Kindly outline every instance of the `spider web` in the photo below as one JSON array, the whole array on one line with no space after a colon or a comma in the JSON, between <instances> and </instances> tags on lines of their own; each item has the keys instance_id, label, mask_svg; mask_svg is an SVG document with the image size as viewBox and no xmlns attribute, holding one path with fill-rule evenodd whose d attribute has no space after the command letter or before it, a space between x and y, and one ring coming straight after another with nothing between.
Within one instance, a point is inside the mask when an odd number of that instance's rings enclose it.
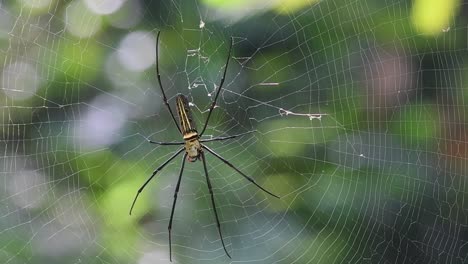
<instances>
[{"instance_id":1,"label":"spider web","mask_svg":"<svg viewBox=\"0 0 468 264\"><path fill-rule=\"evenodd\" d=\"M207 161L225 242L233 260L226 257L219 238L201 162L186 163L172 229L173 263L463 263L468 261L466 171L466 70L467 46L466 7L462 1L349 1L180 1L85 1L24 0L0 2L1 138L0 237L0 263L169 263L167 228L182 154L157 175L141 195L131 216L127 215L134 195L150 174L176 151L178 147L150 145L147 140L176 142L182 140L164 105L155 72L156 33L162 31L159 45L162 82L174 112L176 93L187 95L200 131L223 73L231 35L235 41L225 83L204 137L226 136L256 131L231 140L206 144L282 199L271 198L207 152Z\"/></svg>"}]
</instances>

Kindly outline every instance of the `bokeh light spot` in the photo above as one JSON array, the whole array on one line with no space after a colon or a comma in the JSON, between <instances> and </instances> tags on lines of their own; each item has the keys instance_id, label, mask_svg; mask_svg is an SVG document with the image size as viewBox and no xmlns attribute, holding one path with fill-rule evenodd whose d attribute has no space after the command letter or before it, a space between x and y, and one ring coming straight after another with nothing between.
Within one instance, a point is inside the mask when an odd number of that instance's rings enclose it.
<instances>
[{"instance_id":1,"label":"bokeh light spot","mask_svg":"<svg viewBox=\"0 0 468 264\"><path fill-rule=\"evenodd\" d=\"M113 142L117 140L118 134L117 134L124 124L127 116L128 110L122 105L121 105L119 100L114 100L112 96L102 95L96 98L91 104L94 107L90 107L87 112L84 120L80 121L76 124L76 131L79 136L79 144L88 147L89 149L93 149L112 144Z\"/></svg>"},{"instance_id":2,"label":"bokeh light spot","mask_svg":"<svg viewBox=\"0 0 468 264\"><path fill-rule=\"evenodd\" d=\"M90 37L94 35L98 32L101 27L102 23L102 18L89 10L84 3L80 0L75 0L67 6L66 10L65 15L66 28L68 32L77 37L82 38L86 38Z\"/></svg>"},{"instance_id":3,"label":"bokeh light spot","mask_svg":"<svg viewBox=\"0 0 468 264\"><path fill-rule=\"evenodd\" d=\"M113 13L119 9L125 1L126 0L85 0L86 5L89 9L97 14L109 14Z\"/></svg>"},{"instance_id":4,"label":"bokeh light spot","mask_svg":"<svg viewBox=\"0 0 468 264\"><path fill-rule=\"evenodd\" d=\"M35 95L35 93L39 87L40 83L40 78L37 72L35 67L25 62L18 61L9 65L4 68L0 77L2 89L7 96L13 99L22 100L27 99Z\"/></svg>"},{"instance_id":5,"label":"bokeh light spot","mask_svg":"<svg viewBox=\"0 0 468 264\"><path fill-rule=\"evenodd\" d=\"M45 196L43 194L48 190L48 185L46 184L44 176L34 171L26 170L16 172L11 178L10 176L7 186L8 190L13 197L12 201L19 207L26 209L39 208L45 200Z\"/></svg>"},{"instance_id":6,"label":"bokeh light spot","mask_svg":"<svg viewBox=\"0 0 468 264\"><path fill-rule=\"evenodd\" d=\"M121 42L119 48L118 57L120 62L123 66L129 70L134 71L142 71L150 67L155 61L156 56L155 49L156 41L154 37L150 33L146 32L139 31L128 34Z\"/></svg>"},{"instance_id":7,"label":"bokeh light spot","mask_svg":"<svg viewBox=\"0 0 468 264\"><path fill-rule=\"evenodd\" d=\"M37 11L47 10L50 5L52 4L52 0L20 0L21 3L23 7L29 8L34 10Z\"/></svg>"},{"instance_id":8,"label":"bokeh light spot","mask_svg":"<svg viewBox=\"0 0 468 264\"><path fill-rule=\"evenodd\" d=\"M143 16L143 12L140 1L133 0L135 1L128 1L124 2L122 7L115 12L107 16L107 21L113 26L117 28L122 28L127 29L136 26L141 20Z\"/></svg>"}]
</instances>

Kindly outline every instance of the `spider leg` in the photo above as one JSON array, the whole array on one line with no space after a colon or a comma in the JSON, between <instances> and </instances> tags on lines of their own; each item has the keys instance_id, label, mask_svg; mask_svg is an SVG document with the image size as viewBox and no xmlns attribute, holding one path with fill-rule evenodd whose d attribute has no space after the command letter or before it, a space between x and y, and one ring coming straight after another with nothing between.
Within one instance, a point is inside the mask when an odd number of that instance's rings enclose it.
<instances>
[{"instance_id":1,"label":"spider leg","mask_svg":"<svg viewBox=\"0 0 468 264\"><path fill-rule=\"evenodd\" d=\"M183 145L186 143L182 142L159 142L148 140L148 142L152 144L163 145Z\"/></svg>"},{"instance_id":2,"label":"spider leg","mask_svg":"<svg viewBox=\"0 0 468 264\"><path fill-rule=\"evenodd\" d=\"M144 184L138 190L136 195L131 206L129 214L131 215L133 208L140 194L146 186L152 179L156 174L158 172L161 170L171 161L183 151L184 151L184 148L182 148L179 150L174 154L167 160L162 164L155 170L154 170L152 174Z\"/></svg>"},{"instance_id":3,"label":"spider leg","mask_svg":"<svg viewBox=\"0 0 468 264\"><path fill-rule=\"evenodd\" d=\"M231 257L226 249L221 230L221 228L219 220L215 203L214 196L211 183L208 174L204 152L201 152L201 155L204 169L206 178L207 184L210 194L213 208L217 224L217 227L220 238L225 252L228 257L231 258Z\"/></svg>"},{"instance_id":4,"label":"spider leg","mask_svg":"<svg viewBox=\"0 0 468 264\"><path fill-rule=\"evenodd\" d=\"M244 135L256 132L256 130L252 130L254 131L250 131L243 133L235 135L223 137L218 137L207 139L202 139L198 141L203 142L221 141L231 139L242 136L244 136Z\"/></svg>"},{"instance_id":5,"label":"spider leg","mask_svg":"<svg viewBox=\"0 0 468 264\"><path fill-rule=\"evenodd\" d=\"M206 149L206 150L232 168L240 174L245 178L263 191L274 197L279 198L281 198L280 197L276 195L265 189L255 182L256 181L242 172L231 163L218 154L214 151L204 145L202 145L202 148Z\"/></svg>"},{"instance_id":6,"label":"spider leg","mask_svg":"<svg viewBox=\"0 0 468 264\"><path fill-rule=\"evenodd\" d=\"M225 80L225 78L227 71L228 66L230 57L231 57L231 52L233 44L233 39L231 36L231 41L226 62L224 72L217 91L214 99L210 107L208 115L203 128L200 134L201 137L205 131L212 112L215 106L219 95Z\"/></svg>"},{"instance_id":7,"label":"spider leg","mask_svg":"<svg viewBox=\"0 0 468 264\"><path fill-rule=\"evenodd\" d=\"M172 261L172 256L171 237L171 233L173 217L175 209L177 198L177 197L179 190L182 176L186 159L187 155L187 153L185 153L182 160L182 163L179 176L175 190L173 203L171 211L170 219L168 227L169 239L169 244L170 258L171 263Z\"/></svg>"},{"instance_id":8,"label":"spider leg","mask_svg":"<svg viewBox=\"0 0 468 264\"><path fill-rule=\"evenodd\" d=\"M168 105L168 101L164 91L159 70L159 51L158 47L160 34L161 32L159 31L157 35L156 48L156 69L158 82L162 92L163 97L163 101L167 108L170 113L173 120L180 133L182 133L180 128L175 117L169 104Z\"/></svg>"}]
</instances>

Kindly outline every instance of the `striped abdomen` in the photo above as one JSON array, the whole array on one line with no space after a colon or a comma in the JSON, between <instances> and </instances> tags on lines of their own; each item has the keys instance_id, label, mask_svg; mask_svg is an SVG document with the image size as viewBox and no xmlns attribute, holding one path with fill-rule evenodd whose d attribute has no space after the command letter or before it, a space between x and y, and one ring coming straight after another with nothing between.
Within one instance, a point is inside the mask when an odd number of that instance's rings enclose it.
<instances>
[{"instance_id":1,"label":"striped abdomen","mask_svg":"<svg viewBox=\"0 0 468 264\"><path fill-rule=\"evenodd\" d=\"M180 124L184 140L188 140L193 138L198 137L198 133L196 129L195 125L189 105L188 100L184 95L181 94L176 97L176 106L179 117Z\"/></svg>"},{"instance_id":2,"label":"striped abdomen","mask_svg":"<svg viewBox=\"0 0 468 264\"><path fill-rule=\"evenodd\" d=\"M188 160L192 162L197 160L199 158L201 150L201 146L198 137L198 133L195 126L190 107L189 106L188 100L185 96L180 94L176 98L176 106L179 117L181 131L185 142L185 148L188 155Z\"/></svg>"}]
</instances>

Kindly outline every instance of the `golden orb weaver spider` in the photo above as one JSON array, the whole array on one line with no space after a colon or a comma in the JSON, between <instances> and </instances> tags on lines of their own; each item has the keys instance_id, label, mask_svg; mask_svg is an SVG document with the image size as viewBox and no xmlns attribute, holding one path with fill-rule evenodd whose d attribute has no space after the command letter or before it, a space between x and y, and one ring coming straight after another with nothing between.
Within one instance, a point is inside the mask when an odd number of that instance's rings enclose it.
<instances>
[{"instance_id":1,"label":"golden orb weaver spider","mask_svg":"<svg viewBox=\"0 0 468 264\"><path fill-rule=\"evenodd\" d=\"M198 133L193 119L187 97L181 94L177 95L176 100L176 107L179 118L180 126L175 117L169 104L163 88L159 71L159 61L158 48L160 33L158 31L156 45L156 70L158 82L162 92L163 100L176 126L183 137L184 142L157 142L149 140L149 143L160 145L184 145L184 147L175 152L172 156L157 168L147 180L138 190L131 206L129 214L131 215L134 206L140 194L157 173L161 170L176 157L185 150L179 175L174 194L174 196L168 228L169 238L169 246L170 260L172 263L172 256L171 237L172 223L178 194L185 164L185 161L194 162L198 160L202 161L208 188L210 195L218 232L224 250L229 259L231 257L226 249L221 230L221 226L217 212L214 196L210 179L208 175L204 150L210 153L240 174L246 179L263 191L276 198L281 198L258 185L253 179L242 172L230 162L202 143L206 142L219 141L231 139L254 132L252 131L231 136L210 138L211 139L200 139L205 131L212 112L215 107L217 100L224 82L233 44L233 37L231 40L223 75L219 86L209 110L208 114L201 133Z\"/></svg>"}]
</instances>

